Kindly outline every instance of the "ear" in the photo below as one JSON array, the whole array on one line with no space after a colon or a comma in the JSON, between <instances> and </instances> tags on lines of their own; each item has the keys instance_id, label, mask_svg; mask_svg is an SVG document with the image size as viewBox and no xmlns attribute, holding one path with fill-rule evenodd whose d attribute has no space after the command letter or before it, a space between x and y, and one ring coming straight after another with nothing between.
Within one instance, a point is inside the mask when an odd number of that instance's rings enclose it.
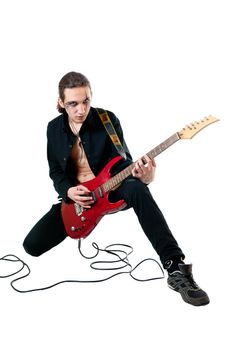
<instances>
[{"instance_id":1,"label":"ear","mask_svg":"<svg viewBox=\"0 0 233 350\"><path fill-rule=\"evenodd\" d=\"M62 98L58 98L58 103L61 108L65 108L65 106L62 100L60 99Z\"/></svg>"}]
</instances>

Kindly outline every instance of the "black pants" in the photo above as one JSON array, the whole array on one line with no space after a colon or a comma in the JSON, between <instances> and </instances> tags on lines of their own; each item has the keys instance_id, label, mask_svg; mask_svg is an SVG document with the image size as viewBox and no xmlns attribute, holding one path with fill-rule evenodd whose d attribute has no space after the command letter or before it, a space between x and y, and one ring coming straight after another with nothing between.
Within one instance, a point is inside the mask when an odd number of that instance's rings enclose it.
<instances>
[{"instance_id":1,"label":"black pants","mask_svg":"<svg viewBox=\"0 0 233 350\"><path fill-rule=\"evenodd\" d=\"M143 184L140 180L134 179L127 179L118 189L111 193L110 199L114 201L121 199L124 199L127 204L127 208L133 208L137 216L143 230L159 256L163 266L165 261L175 256L179 256L184 258L184 254L179 247L168 226L162 213L153 198L147 186ZM23 245L27 253L35 256L39 256L64 240L67 236L61 216L61 203L53 205L49 212L40 219L25 238Z\"/></svg>"}]
</instances>

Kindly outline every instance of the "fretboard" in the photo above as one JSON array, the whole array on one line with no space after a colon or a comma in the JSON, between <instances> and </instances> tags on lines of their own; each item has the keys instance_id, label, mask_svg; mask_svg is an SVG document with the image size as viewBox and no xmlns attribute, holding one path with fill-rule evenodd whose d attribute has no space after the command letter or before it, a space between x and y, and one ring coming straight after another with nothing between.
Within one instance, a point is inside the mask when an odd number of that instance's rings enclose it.
<instances>
[{"instance_id":1,"label":"fretboard","mask_svg":"<svg viewBox=\"0 0 233 350\"><path fill-rule=\"evenodd\" d=\"M108 180L103 186L105 192L107 192L111 190L132 174L132 171L136 163L132 163L127 167L117 174ZM178 133L176 133L147 153L147 156L151 159L155 158L155 157L161 153L180 139L180 137Z\"/></svg>"}]
</instances>

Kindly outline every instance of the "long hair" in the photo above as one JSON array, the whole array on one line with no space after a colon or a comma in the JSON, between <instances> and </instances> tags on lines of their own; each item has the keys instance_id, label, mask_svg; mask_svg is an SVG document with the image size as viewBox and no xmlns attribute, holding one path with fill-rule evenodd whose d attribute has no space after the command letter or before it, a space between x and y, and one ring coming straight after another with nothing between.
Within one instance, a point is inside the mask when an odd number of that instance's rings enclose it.
<instances>
[{"instance_id":1,"label":"long hair","mask_svg":"<svg viewBox=\"0 0 233 350\"><path fill-rule=\"evenodd\" d=\"M72 71L63 76L59 83L58 87L59 97L63 102L65 97L64 95L64 91L66 88L85 87L89 87L91 90L91 86L89 81L83 74L76 72ZM58 102L57 104L57 109L60 113L64 113L65 111L65 109L60 106Z\"/></svg>"}]
</instances>

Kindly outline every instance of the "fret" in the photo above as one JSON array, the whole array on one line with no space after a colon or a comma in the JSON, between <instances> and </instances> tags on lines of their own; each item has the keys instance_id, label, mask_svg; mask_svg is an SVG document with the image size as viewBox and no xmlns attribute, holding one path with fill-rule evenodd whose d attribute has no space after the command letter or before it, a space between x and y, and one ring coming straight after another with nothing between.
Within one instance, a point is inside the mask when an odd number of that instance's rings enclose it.
<instances>
[{"instance_id":1,"label":"fret","mask_svg":"<svg viewBox=\"0 0 233 350\"><path fill-rule=\"evenodd\" d=\"M159 145L157 146L149 152L146 154L150 157L149 158L153 159L154 158L165 150L173 144L180 139L179 135L177 132L170 137Z\"/></svg>"},{"instance_id":2,"label":"fret","mask_svg":"<svg viewBox=\"0 0 233 350\"><path fill-rule=\"evenodd\" d=\"M112 179L113 185L116 186L117 184L117 176L114 176Z\"/></svg>"}]
</instances>

